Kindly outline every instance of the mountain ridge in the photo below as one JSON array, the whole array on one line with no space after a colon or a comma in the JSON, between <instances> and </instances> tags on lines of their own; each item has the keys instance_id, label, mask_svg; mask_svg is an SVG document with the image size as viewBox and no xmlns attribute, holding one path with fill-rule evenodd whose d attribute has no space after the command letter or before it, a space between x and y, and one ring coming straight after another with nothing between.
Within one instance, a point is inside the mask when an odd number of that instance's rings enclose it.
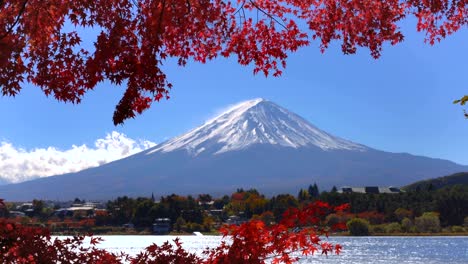
<instances>
[{"instance_id":1,"label":"mountain ridge","mask_svg":"<svg viewBox=\"0 0 468 264\"><path fill-rule=\"evenodd\" d=\"M147 196L153 192L157 195L210 193L216 195L228 194L238 188L256 188L267 195L287 192L295 194L298 190L316 182L323 191L334 186L364 186L368 185L393 186L402 186L416 181L462 171L468 171L468 166L463 166L450 161L406 154L381 151L340 138L321 130L303 118L267 100L256 99L240 103L198 127L149 149L120 160L78 172L44 178L17 184L0 186L0 197L10 200L52 199L67 200L76 198L93 199L111 199L120 196Z\"/></svg>"},{"instance_id":2,"label":"mountain ridge","mask_svg":"<svg viewBox=\"0 0 468 264\"><path fill-rule=\"evenodd\" d=\"M152 149L146 151L148 155L159 151L164 152L168 152L180 149L188 149L193 155L197 155L211 147L216 149L212 153L217 154L229 151L241 149L253 144L276 144L292 148L304 147L311 145L317 146L325 150L332 149L344 149L364 151L369 148L362 145L336 137L317 128L299 116L289 111L274 103L261 98L245 101L235 105L214 118L210 119L202 125L183 134L160 144ZM221 145L214 146L213 140ZM210 144L205 143L210 140Z\"/></svg>"},{"instance_id":3,"label":"mountain ridge","mask_svg":"<svg viewBox=\"0 0 468 264\"><path fill-rule=\"evenodd\" d=\"M464 185L468 186L468 171L464 172L461 172L441 177L424 180L412 183L408 185L403 187L403 189L408 190L428 190L430 189L435 190L456 185Z\"/></svg>"}]
</instances>

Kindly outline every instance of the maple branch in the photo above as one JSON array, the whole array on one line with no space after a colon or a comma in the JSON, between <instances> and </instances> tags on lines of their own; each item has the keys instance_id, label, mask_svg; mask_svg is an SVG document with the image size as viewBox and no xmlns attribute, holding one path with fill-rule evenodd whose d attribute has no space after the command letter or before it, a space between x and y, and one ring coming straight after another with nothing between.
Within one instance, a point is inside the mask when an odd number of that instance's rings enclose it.
<instances>
[{"instance_id":1,"label":"maple branch","mask_svg":"<svg viewBox=\"0 0 468 264\"><path fill-rule=\"evenodd\" d=\"M161 33L162 25L163 16L165 7L166 5L166 1L164 0L162 2L162 6L159 19L158 24L158 33Z\"/></svg>"},{"instance_id":2,"label":"maple branch","mask_svg":"<svg viewBox=\"0 0 468 264\"><path fill-rule=\"evenodd\" d=\"M273 259L285 254L289 255L293 253L295 253L301 251L301 249L297 249L297 250L286 251L280 254L281 253L273 254L262 259L263 260Z\"/></svg>"},{"instance_id":3,"label":"maple branch","mask_svg":"<svg viewBox=\"0 0 468 264\"><path fill-rule=\"evenodd\" d=\"M248 1L258 10L268 17L272 20L274 21L285 29L287 30L287 28L283 23L285 22L280 21L277 19L272 15L267 12L258 6L254 1L250 0Z\"/></svg>"},{"instance_id":4,"label":"maple branch","mask_svg":"<svg viewBox=\"0 0 468 264\"><path fill-rule=\"evenodd\" d=\"M186 0L187 7L188 9L188 13L190 14L192 10L190 0Z\"/></svg>"},{"instance_id":5,"label":"maple branch","mask_svg":"<svg viewBox=\"0 0 468 264\"><path fill-rule=\"evenodd\" d=\"M6 32L1 36L0 35L0 40L1 40L8 36L13 30L15 26L16 26L24 12L27 4L29 0L25 0L22 5L18 15L16 18L16 20L14 22ZM0 2L0 6L3 5L3 0Z\"/></svg>"},{"instance_id":6,"label":"maple branch","mask_svg":"<svg viewBox=\"0 0 468 264\"><path fill-rule=\"evenodd\" d=\"M232 14L235 15L240 12L241 9L242 11L245 4L245 1L243 1L241 6Z\"/></svg>"},{"instance_id":7,"label":"maple branch","mask_svg":"<svg viewBox=\"0 0 468 264\"><path fill-rule=\"evenodd\" d=\"M246 20L245 9L243 8L242 7L242 12L244 20L245 22Z\"/></svg>"},{"instance_id":8,"label":"maple branch","mask_svg":"<svg viewBox=\"0 0 468 264\"><path fill-rule=\"evenodd\" d=\"M454 101L453 103L455 104L459 104L459 105L463 106L468 103L468 95L467 95L463 96L463 97L459 99ZM468 118L468 113L465 109L464 111L464 114L465 118Z\"/></svg>"}]
</instances>

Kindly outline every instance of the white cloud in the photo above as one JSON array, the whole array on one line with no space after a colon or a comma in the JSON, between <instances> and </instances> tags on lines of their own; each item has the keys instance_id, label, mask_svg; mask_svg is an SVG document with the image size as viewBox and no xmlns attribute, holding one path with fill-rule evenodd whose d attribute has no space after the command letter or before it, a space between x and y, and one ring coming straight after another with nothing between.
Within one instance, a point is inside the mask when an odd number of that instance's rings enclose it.
<instances>
[{"instance_id":1,"label":"white cloud","mask_svg":"<svg viewBox=\"0 0 468 264\"><path fill-rule=\"evenodd\" d=\"M30 150L17 147L6 141L0 142L0 177L9 182L20 182L38 177L44 177L72 172L76 172L87 168L94 167L135 154L156 145L154 142L143 140L135 140L127 137L125 134L114 131L112 133L108 133L105 138L97 139L92 148L85 145L78 146L74 145L69 149L61 150L54 147L42 148L37 148Z\"/></svg>"}]
</instances>

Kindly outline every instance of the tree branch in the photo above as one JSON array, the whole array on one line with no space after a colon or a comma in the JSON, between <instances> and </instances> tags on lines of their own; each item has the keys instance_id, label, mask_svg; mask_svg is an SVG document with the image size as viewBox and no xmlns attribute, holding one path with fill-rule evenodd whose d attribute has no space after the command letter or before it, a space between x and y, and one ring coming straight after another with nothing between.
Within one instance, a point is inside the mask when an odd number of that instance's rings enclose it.
<instances>
[{"instance_id":1,"label":"tree branch","mask_svg":"<svg viewBox=\"0 0 468 264\"><path fill-rule=\"evenodd\" d=\"M27 4L29 0L25 0L22 5L20 10L18 16L17 16L15 21L5 33L1 36L0 35L0 40L1 40L8 36L13 30L15 26L16 26L24 12ZM3 0L0 0L0 8L3 4Z\"/></svg>"},{"instance_id":2,"label":"tree branch","mask_svg":"<svg viewBox=\"0 0 468 264\"><path fill-rule=\"evenodd\" d=\"M163 15L165 10L164 10L166 5L166 1L164 0L162 2L161 12L160 13L158 24L158 33L162 33L161 30L162 32L162 27Z\"/></svg>"},{"instance_id":3,"label":"tree branch","mask_svg":"<svg viewBox=\"0 0 468 264\"><path fill-rule=\"evenodd\" d=\"M190 0L186 0L187 7L188 9L188 13L190 14L192 10Z\"/></svg>"},{"instance_id":4,"label":"tree branch","mask_svg":"<svg viewBox=\"0 0 468 264\"><path fill-rule=\"evenodd\" d=\"M285 22L280 21L277 19L272 15L268 13L257 5L254 1L250 0L248 1L258 10L268 17L272 20L274 21L285 29L287 29L285 25L283 23Z\"/></svg>"},{"instance_id":5,"label":"tree branch","mask_svg":"<svg viewBox=\"0 0 468 264\"><path fill-rule=\"evenodd\" d=\"M238 13L242 10L243 10L244 4L245 6L245 1L243 1L241 6L232 14L235 15Z\"/></svg>"}]
</instances>

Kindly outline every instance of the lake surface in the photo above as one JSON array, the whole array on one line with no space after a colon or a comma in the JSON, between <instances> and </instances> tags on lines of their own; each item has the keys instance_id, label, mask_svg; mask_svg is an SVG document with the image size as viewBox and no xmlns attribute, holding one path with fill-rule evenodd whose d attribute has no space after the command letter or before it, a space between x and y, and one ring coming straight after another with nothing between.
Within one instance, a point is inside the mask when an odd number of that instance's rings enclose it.
<instances>
[{"instance_id":1,"label":"lake surface","mask_svg":"<svg viewBox=\"0 0 468 264\"><path fill-rule=\"evenodd\" d=\"M305 257L298 263L384 263L388 264L415 263L434 264L438 263L451 264L468 264L468 237L331 237L328 241L341 244L343 247L343 252L339 255L324 256L320 255ZM160 244L168 240L173 240L177 236L101 236L106 240L98 246L113 252L125 252L132 255L135 255L146 247L153 243ZM222 238L219 236L205 236L201 237L193 236L180 236L181 240L185 249L191 252L200 253L207 247L216 247Z\"/></svg>"}]
</instances>

